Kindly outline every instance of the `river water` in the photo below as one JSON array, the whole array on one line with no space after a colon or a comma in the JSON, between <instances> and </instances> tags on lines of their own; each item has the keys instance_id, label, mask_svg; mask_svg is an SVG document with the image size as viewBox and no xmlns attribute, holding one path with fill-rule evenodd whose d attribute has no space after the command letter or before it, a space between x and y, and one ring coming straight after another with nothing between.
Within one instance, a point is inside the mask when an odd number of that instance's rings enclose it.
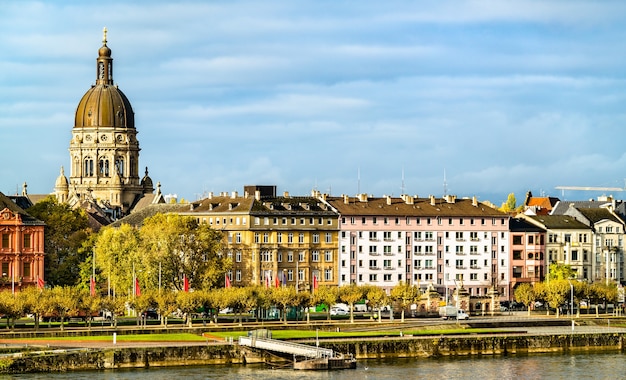
<instances>
[{"instance_id":1,"label":"river water","mask_svg":"<svg viewBox=\"0 0 626 380\"><path fill-rule=\"evenodd\" d=\"M272 369L261 365L247 366L203 366L125 370L91 371L0 376L0 380L5 379L42 379L60 380L77 379L132 380L136 379L165 380L179 379L190 380L200 379L221 380L261 380L265 379L282 380L306 379L311 380L342 380L346 379L373 380L398 379L406 380L415 379L479 379L483 380L496 379L500 380L513 379L580 379L584 378L603 379L626 379L626 355L619 353L592 353L571 355L555 354L543 354L528 356L495 357L433 358L378 360L359 361L357 369L330 372L314 371L296 371L289 369Z\"/></svg>"}]
</instances>

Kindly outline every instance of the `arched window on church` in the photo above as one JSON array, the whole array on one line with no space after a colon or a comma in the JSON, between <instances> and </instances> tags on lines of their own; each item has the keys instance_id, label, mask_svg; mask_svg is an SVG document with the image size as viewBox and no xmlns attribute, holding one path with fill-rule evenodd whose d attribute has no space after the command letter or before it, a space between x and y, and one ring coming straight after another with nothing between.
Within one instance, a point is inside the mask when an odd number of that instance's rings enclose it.
<instances>
[{"instance_id":1,"label":"arched window on church","mask_svg":"<svg viewBox=\"0 0 626 380\"><path fill-rule=\"evenodd\" d=\"M101 158L99 162L99 172L100 176L107 177L111 176L110 175L109 166L109 160L104 158Z\"/></svg>"},{"instance_id":2,"label":"arched window on church","mask_svg":"<svg viewBox=\"0 0 626 380\"><path fill-rule=\"evenodd\" d=\"M136 163L134 157L131 156L130 159L130 176L133 177L137 175Z\"/></svg>"},{"instance_id":3,"label":"arched window on church","mask_svg":"<svg viewBox=\"0 0 626 380\"><path fill-rule=\"evenodd\" d=\"M94 174L94 163L92 158L87 156L84 160L84 166L83 175L87 177L93 176Z\"/></svg>"},{"instance_id":4,"label":"arched window on church","mask_svg":"<svg viewBox=\"0 0 626 380\"><path fill-rule=\"evenodd\" d=\"M120 157L116 159L116 167L120 176L123 177L124 175L124 159Z\"/></svg>"}]
</instances>

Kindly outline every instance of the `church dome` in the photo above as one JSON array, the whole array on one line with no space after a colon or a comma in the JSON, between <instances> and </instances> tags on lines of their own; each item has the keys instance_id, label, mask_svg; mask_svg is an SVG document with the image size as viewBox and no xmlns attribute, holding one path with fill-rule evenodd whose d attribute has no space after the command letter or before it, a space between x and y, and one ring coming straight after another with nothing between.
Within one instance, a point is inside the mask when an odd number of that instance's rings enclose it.
<instances>
[{"instance_id":1,"label":"church dome","mask_svg":"<svg viewBox=\"0 0 626 380\"><path fill-rule=\"evenodd\" d=\"M64 170L61 166L60 174L57 178L55 185L55 188L61 190L65 190L69 189L69 183L67 178L64 174Z\"/></svg>"},{"instance_id":2,"label":"church dome","mask_svg":"<svg viewBox=\"0 0 626 380\"><path fill-rule=\"evenodd\" d=\"M113 81L113 60L111 57L111 50L107 45L105 28L102 47L98 51L96 84L91 87L85 94L80 101L77 108L75 116L75 128L92 127L135 128L134 119L134 113L131 105L128 99Z\"/></svg>"},{"instance_id":3,"label":"church dome","mask_svg":"<svg viewBox=\"0 0 626 380\"><path fill-rule=\"evenodd\" d=\"M144 193L151 193L154 191L154 187L152 179L149 177L148 172L148 168L146 167L144 176L141 180L141 186L143 187Z\"/></svg>"}]
</instances>

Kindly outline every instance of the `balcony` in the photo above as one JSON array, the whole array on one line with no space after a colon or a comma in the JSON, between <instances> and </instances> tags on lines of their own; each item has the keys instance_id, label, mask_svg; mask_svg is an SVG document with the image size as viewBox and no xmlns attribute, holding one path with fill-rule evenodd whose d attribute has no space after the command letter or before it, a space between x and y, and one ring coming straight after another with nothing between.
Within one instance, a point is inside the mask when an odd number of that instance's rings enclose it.
<instances>
[{"instance_id":1,"label":"balcony","mask_svg":"<svg viewBox=\"0 0 626 380\"><path fill-rule=\"evenodd\" d=\"M380 267L376 266L370 266L369 269L372 270L380 270Z\"/></svg>"}]
</instances>

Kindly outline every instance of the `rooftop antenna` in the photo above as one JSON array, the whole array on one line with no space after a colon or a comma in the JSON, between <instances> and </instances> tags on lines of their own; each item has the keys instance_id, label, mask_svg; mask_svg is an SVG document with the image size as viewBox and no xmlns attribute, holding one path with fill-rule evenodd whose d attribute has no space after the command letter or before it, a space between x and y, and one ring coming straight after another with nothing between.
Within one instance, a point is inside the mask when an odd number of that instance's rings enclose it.
<instances>
[{"instance_id":1,"label":"rooftop antenna","mask_svg":"<svg viewBox=\"0 0 626 380\"><path fill-rule=\"evenodd\" d=\"M360 194L360 167L358 167L357 178L357 195Z\"/></svg>"},{"instance_id":2,"label":"rooftop antenna","mask_svg":"<svg viewBox=\"0 0 626 380\"><path fill-rule=\"evenodd\" d=\"M404 172L404 168L402 168L402 174L401 191L401 195L402 195L406 194L405 189L405 181Z\"/></svg>"},{"instance_id":3,"label":"rooftop antenna","mask_svg":"<svg viewBox=\"0 0 626 380\"><path fill-rule=\"evenodd\" d=\"M444 197L447 196L447 191L448 191L447 187L446 174L445 168L444 167L443 184L443 193Z\"/></svg>"}]
</instances>

